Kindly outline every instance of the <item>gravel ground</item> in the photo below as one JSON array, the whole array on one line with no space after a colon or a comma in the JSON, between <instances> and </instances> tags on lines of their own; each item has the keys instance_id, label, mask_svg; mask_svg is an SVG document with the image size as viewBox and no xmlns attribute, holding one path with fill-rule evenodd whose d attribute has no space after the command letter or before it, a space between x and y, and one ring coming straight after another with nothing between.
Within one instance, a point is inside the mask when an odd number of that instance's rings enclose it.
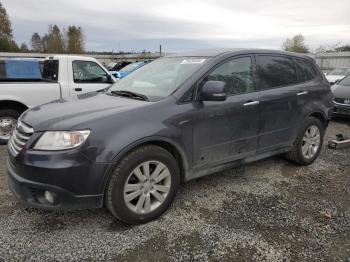
<instances>
[{"instance_id":1,"label":"gravel ground","mask_svg":"<svg viewBox=\"0 0 350 262\"><path fill-rule=\"evenodd\" d=\"M174 204L166 214L156 221L140 226L127 226L114 219L106 209L77 211L64 213L44 211L31 208L17 202L11 194L7 186L5 167L6 147L0 147L0 261L19 260L42 260L49 261L84 260L153 261L331 261L350 261L350 149L334 150L324 147L320 158L310 167L301 167L291 164L279 157L275 157L242 167L233 169L190 182L182 187ZM350 120L338 120L330 125L326 135L326 141L339 132L350 134Z\"/></svg>"}]
</instances>

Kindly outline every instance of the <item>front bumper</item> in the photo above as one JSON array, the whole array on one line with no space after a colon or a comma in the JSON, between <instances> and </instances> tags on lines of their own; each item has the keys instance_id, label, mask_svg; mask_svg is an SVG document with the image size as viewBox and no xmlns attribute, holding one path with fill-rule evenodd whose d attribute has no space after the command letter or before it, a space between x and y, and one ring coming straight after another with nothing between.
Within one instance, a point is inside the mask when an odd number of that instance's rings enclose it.
<instances>
[{"instance_id":1,"label":"front bumper","mask_svg":"<svg viewBox=\"0 0 350 262\"><path fill-rule=\"evenodd\" d=\"M104 173L108 165L91 162L79 153L67 154L62 154L55 153L42 155L35 153L23 154L15 158L9 155L7 162L8 183L11 190L16 197L34 207L56 210L68 210L98 208L103 206L103 190L102 186ZM45 191L51 192L55 200L51 204L45 197Z\"/></svg>"}]
</instances>

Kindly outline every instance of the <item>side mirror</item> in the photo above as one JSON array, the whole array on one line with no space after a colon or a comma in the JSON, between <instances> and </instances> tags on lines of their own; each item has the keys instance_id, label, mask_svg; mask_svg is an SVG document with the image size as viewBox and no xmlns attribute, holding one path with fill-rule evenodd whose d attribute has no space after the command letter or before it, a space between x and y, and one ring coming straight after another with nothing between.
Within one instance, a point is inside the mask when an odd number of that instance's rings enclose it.
<instances>
[{"instance_id":1,"label":"side mirror","mask_svg":"<svg viewBox=\"0 0 350 262\"><path fill-rule=\"evenodd\" d=\"M202 101L225 101L227 97L227 95L224 89L225 87L225 82L221 81L207 81L205 83L200 91L199 96L199 100Z\"/></svg>"},{"instance_id":2,"label":"side mirror","mask_svg":"<svg viewBox=\"0 0 350 262\"><path fill-rule=\"evenodd\" d=\"M107 75L107 82L112 84L113 82L114 84L114 81L111 75Z\"/></svg>"}]
</instances>

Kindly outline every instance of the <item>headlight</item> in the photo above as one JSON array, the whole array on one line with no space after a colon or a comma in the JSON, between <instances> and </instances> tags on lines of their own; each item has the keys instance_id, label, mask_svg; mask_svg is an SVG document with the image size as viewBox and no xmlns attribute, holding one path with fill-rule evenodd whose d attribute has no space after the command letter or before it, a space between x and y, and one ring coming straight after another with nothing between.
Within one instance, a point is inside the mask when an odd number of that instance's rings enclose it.
<instances>
[{"instance_id":1,"label":"headlight","mask_svg":"<svg viewBox=\"0 0 350 262\"><path fill-rule=\"evenodd\" d=\"M41 150L46 150L50 151L53 150L62 150L69 149L77 147L83 143L87 138L89 136L90 132L89 130L84 130L80 131L48 131L43 134L37 142L34 147L34 149Z\"/></svg>"}]
</instances>

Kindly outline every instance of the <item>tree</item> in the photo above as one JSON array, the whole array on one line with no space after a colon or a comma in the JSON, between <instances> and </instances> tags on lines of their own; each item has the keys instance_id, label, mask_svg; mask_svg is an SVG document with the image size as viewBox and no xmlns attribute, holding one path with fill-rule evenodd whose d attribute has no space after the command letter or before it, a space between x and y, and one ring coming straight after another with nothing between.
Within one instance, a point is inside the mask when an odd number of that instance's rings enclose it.
<instances>
[{"instance_id":1,"label":"tree","mask_svg":"<svg viewBox=\"0 0 350 262\"><path fill-rule=\"evenodd\" d=\"M73 26L69 26L67 32L66 31L67 50L66 50L68 53L79 54L84 52L85 38L81 27Z\"/></svg>"},{"instance_id":2,"label":"tree","mask_svg":"<svg viewBox=\"0 0 350 262\"><path fill-rule=\"evenodd\" d=\"M6 10L0 2L0 51L10 52L12 51L13 52L18 51L18 47L14 40L13 39L12 27Z\"/></svg>"},{"instance_id":3,"label":"tree","mask_svg":"<svg viewBox=\"0 0 350 262\"><path fill-rule=\"evenodd\" d=\"M29 52L29 50L28 46L24 43L22 43L20 47L20 51L26 53L24 52Z\"/></svg>"},{"instance_id":4,"label":"tree","mask_svg":"<svg viewBox=\"0 0 350 262\"><path fill-rule=\"evenodd\" d=\"M346 45L337 47L336 49L335 47L335 51L340 52L349 52L350 50L350 44L348 44Z\"/></svg>"},{"instance_id":5,"label":"tree","mask_svg":"<svg viewBox=\"0 0 350 262\"><path fill-rule=\"evenodd\" d=\"M13 37L11 23L10 21L6 10L0 2L0 37L1 39L5 39L9 41L11 41Z\"/></svg>"},{"instance_id":6,"label":"tree","mask_svg":"<svg viewBox=\"0 0 350 262\"><path fill-rule=\"evenodd\" d=\"M36 32L35 34L34 32L31 38L31 49L36 52L42 52L44 51L43 44L42 40L39 34Z\"/></svg>"},{"instance_id":7,"label":"tree","mask_svg":"<svg viewBox=\"0 0 350 262\"><path fill-rule=\"evenodd\" d=\"M303 36L304 35L299 34L297 35L296 35L291 39L288 38L283 44L282 47L283 50L292 52L301 53L307 53L309 52L309 48L305 45L305 40Z\"/></svg>"},{"instance_id":8,"label":"tree","mask_svg":"<svg viewBox=\"0 0 350 262\"><path fill-rule=\"evenodd\" d=\"M56 25L50 25L49 28L48 33L42 38L44 52L49 53L63 53L65 50L64 40L60 30L58 26Z\"/></svg>"}]
</instances>

